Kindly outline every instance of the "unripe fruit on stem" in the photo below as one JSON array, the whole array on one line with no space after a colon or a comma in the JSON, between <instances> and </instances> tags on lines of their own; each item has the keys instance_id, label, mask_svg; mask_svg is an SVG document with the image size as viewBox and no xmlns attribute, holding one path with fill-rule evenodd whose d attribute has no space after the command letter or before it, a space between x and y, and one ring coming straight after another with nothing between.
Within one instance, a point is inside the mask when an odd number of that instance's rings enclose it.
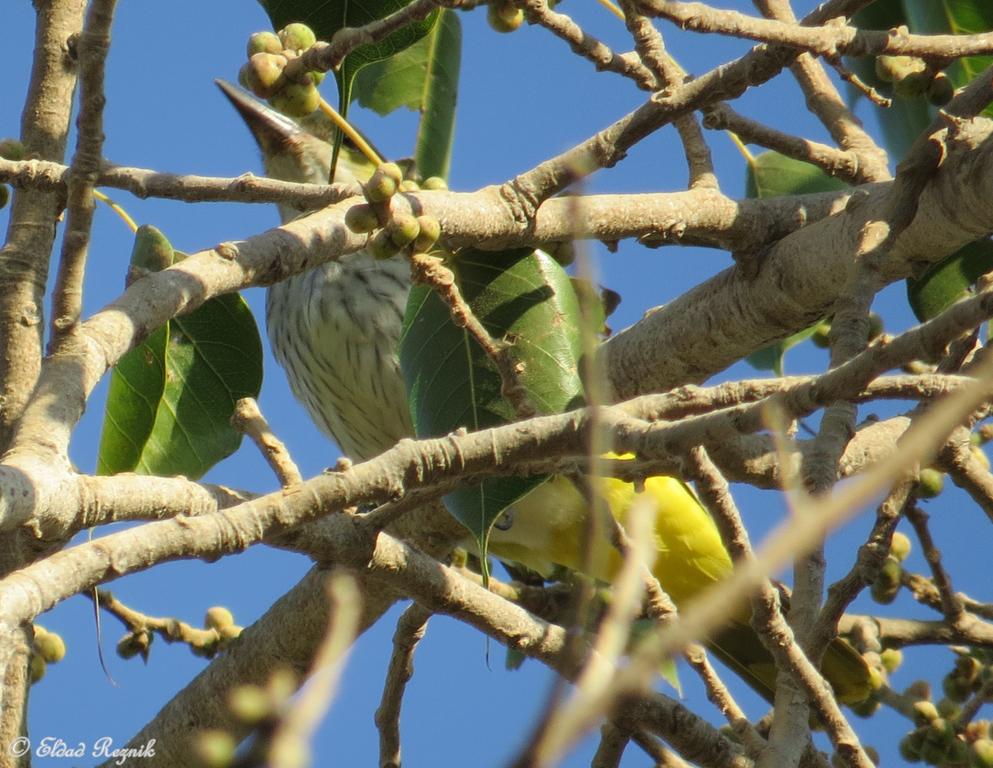
<instances>
[{"instance_id":1,"label":"unripe fruit on stem","mask_svg":"<svg viewBox=\"0 0 993 768\"><path fill-rule=\"evenodd\" d=\"M379 228L379 220L373 207L367 204L357 204L349 208L346 212L344 217L344 221L349 230L357 234L363 234L372 232Z\"/></svg>"},{"instance_id":2,"label":"unripe fruit on stem","mask_svg":"<svg viewBox=\"0 0 993 768\"><path fill-rule=\"evenodd\" d=\"M509 33L519 29L524 20L524 16L523 11L512 4L508 3L490 2L488 6L487 15L487 21L493 30L500 33Z\"/></svg>"},{"instance_id":3,"label":"unripe fruit on stem","mask_svg":"<svg viewBox=\"0 0 993 768\"><path fill-rule=\"evenodd\" d=\"M60 661L65 657L66 651L66 646L64 641L60 635L46 631L41 633L35 633L33 644L36 651L47 663L56 663Z\"/></svg>"},{"instance_id":4,"label":"unripe fruit on stem","mask_svg":"<svg viewBox=\"0 0 993 768\"><path fill-rule=\"evenodd\" d=\"M258 53L263 53L278 54L282 52L283 46L276 34L270 31L261 31L252 34L249 38L247 46L247 54L249 58Z\"/></svg>"},{"instance_id":5,"label":"unripe fruit on stem","mask_svg":"<svg viewBox=\"0 0 993 768\"><path fill-rule=\"evenodd\" d=\"M925 736L926 740L930 741L937 744L947 744L950 738L954 738L954 729L952 725L946 718L939 716L931 721L928 726L928 730Z\"/></svg>"},{"instance_id":6,"label":"unripe fruit on stem","mask_svg":"<svg viewBox=\"0 0 993 768\"><path fill-rule=\"evenodd\" d=\"M920 751L922 739L917 739L916 731L905 736L900 740L898 749L901 757L908 763L915 763L921 761L921 755Z\"/></svg>"},{"instance_id":7,"label":"unripe fruit on stem","mask_svg":"<svg viewBox=\"0 0 993 768\"><path fill-rule=\"evenodd\" d=\"M129 659L140 654L144 657L146 657L153 637L149 634L144 632L133 632L125 635L118 643L116 649L117 654L123 659Z\"/></svg>"},{"instance_id":8,"label":"unripe fruit on stem","mask_svg":"<svg viewBox=\"0 0 993 768\"><path fill-rule=\"evenodd\" d=\"M969 747L964 741L953 737L950 741L947 752L947 760L950 765L962 766L966 764L969 758Z\"/></svg>"},{"instance_id":9,"label":"unripe fruit on stem","mask_svg":"<svg viewBox=\"0 0 993 768\"><path fill-rule=\"evenodd\" d=\"M540 248L555 260L559 264L564 267L570 265L575 261L576 255L575 245L573 241L563 241L544 244ZM596 295L591 293L590 298L597 301Z\"/></svg>"},{"instance_id":10,"label":"unripe fruit on stem","mask_svg":"<svg viewBox=\"0 0 993 768\"><path fill-rule=\"evenodd\" d=\"M202 731L195 738L195 752L203 768L225 768L233 762L237 745L232 735L224 731L211 729Z\"/></svg>"},{"instance_id":11,"label":"unripe fruit on stem","mask_svg":"<svg viewBox=\"0 0 993 768\"><path fill-rule=\"evenodd\" d=\"M229 609L223 606L213 606L206 611L204 622L204 626L211 629L220 630L234 625L234 619L233 615Z\"/></svg>"},{"instance_id":12,"label":"unripe fruit on stem","mask_svg":"<svg viewBox=\"0 0 993 768\"><path fill-rule=\"evenodd\" d=\"M30 681L33 684L41 680L44 676L47 670L47 665L45 660L38 654L33 654L30 659L29 666Z\"/></svg>"},{"instance_id":13,"label":"unripe fruit on stem","mask_svg":"<svg viewBox=\"0 0 993 768\"><path fill-rule=\"evenodd\" d=\"M363 186L363 191L366 198L370 203L379 203L387 201L398 191L399 181L393 178L382 170L384 166L380 166Z\"/></svg>"},{"instance_id":14,"label":"unripe fruit on stem","mask_svg":"<svg viewBox=\"0 0 993 768\"><path fill-rule=\"evenodd\" d=\"M417 192L421 190L420 185L412 179L403 179L398 186L398 192L407 193Z\"/></svg>"},{"instance_id":15,"label":"unripe fruit on stem","mask_svg":"<svg viewBox=\"0 0 993 768\"><path fill-rule=\"evenodd\" d=\"M254 93L257 97L267 99L273 97L287 62L286 58L280 54L258 53L252 56L239 72L239 82Z\"/></svg>"},{"instance_id":16,"label":"unripe fruit on stem","mask_svg":"<svg viewBox=\"0 0 993 768\"><path fill-rule=\"evenodd\" d=\"M990 722L987 720L976 720L967 724L964 730L964 736L968 742L973 742L982 739L990 739Z\"/></svg>"},{"instance_id":17,"label":"unripe fruit on stem","mask_svg":"<svg viewBox=\"0 0 993 768\"><path fill-rule=\"evenodd\" d=\"M971 755L972 765L988 767L993 768L993 740L987 739L979 739L971 744Z\"/></svg>"},{"instance_id":18,"label":"unripe fruit on stem","mask_svg":"<svg viewBox=\"0 0 993 768\"><path fill-rule=\"evenodd\" d=\"M939 72L933 79L928 87L926 95L929 102L935 106L943 106L949 102L954 97L955 89L953 84L948 76L944 72Z\"/></svg>"},{"instance_id":19,"label":"unripe fruit on stem","mask_svg":"<svg viewBox=\"0 0 993 768\"><path fill-rule=\"evenodd\" d=\"M379 231L371 238L367 247L368 252L376 259L387 259L397 254L400 249L394 242L387 230L385 229Z\"/></svg>"},{"instance_id":20,"label":"unripe fruit on stem","mask_svg":"<svg viewBox=\"0 0 993 768\"><path fill-rule=\"evenodd\" d=\"M398 164L391 162L387 162L380 164L377 168L377 172L378 172L393 180L398 186L404 178L403 171Z\"/></svg>"},{"instance_id":21,"label":"unripe fruit on stem","mask_svg":"<svg viewBox=\"0 0 993 768\"><path fill-rule=\"evenodd\" d=\"M872 716L880 707L880 700L870 697L863 701L850 704L851 712L860 717L867 718Z\"/></svg>"},{"instance_id":22,"label":"unripe fruit on stem","mask_svg":"<svg viewBox=\"0 0 993 768\"><path fill-rule=\"evenodd\" d=\"M426 215L416 218L420 229L419 234L414 242L414 250L417 252L427 252L439 238L441 233L440 224L435 217Z\"/></svg>"},{"instance_id":23,"label":"unripe fruit on stem","mask_svg":"<svg viewBox=\"0 0 993 768\"><path fill-rule=\"evenodd\" d=\"M961 713L962 709L959 703L947 698L942 698L937 705L938 712L944 720L952 721L956 720Z\"/></svg>"},{"instance_id":24,"label":"unripe fruit on stem","mask_svg":"<svg viewBox=\"0 0 993 768\"><path fill-rule=\"evenodd\" d=\"M921 756L924 761L931 765L937 766L946 762L946 745L942 743L937 743L926 738L921 745Z\"/></svg>"},{"instance_id":25,"label":"unripe fruit on stem","mask_svg":"<svg viewBox=\"0 0 993 768\"><path fill-rule=\"evenodd\" d=\"M302 23L292 23L278 31L278 38L284 49L301 52L311 47L316 41L316 36L310 27Z\"/></svg>"},{"instance_id":26,"label":"unripe fruit on stem","mask_svg":"<svg viewBox=\"0 0 993 768\"><path fill-rule=\"evenodd\" d=\"M408 214L396 214L391 219L386 228L389 233L391 239L398 248L402 248L408 245L416 239L420 232L420 227L416 218Z\"/></svg>"},{"instance_id":27,"label":"unripe fruit on stem","mask_svg":"<svg viewBox=\"0 0 993 768\"><path fill-rule=\"evenodd\" d=\"M280 90L271 97L270 104L279 111L291 117L304 117L314 112L320 104L320 95L315 85L311 82L303 83L290 82L285 84Z\"/></svg>"},{"instance_id":28,"label":"unripe fruit on stem","mask_svg":"<svg viewBox=\"0 0 993 768\"><path fill-rule=\"evenodd\" d=\"M925 499L929 499L937 497L942 492L944 484L944 474L932 468L925 468L920 471L916 492L919 497Z\"/></svg>"},{"instance_id":29,"label":"unripe fruit on stem","mask_svg":"<svg viewBox=\"0 0 993 768\"><path fill-rule=\"evenodd\" d=\"M914 721L919 726L927 725L940 718L936 707L931 701L925 700L915 701L912 707L914 714Z\"/></svg>"},{"instance_id":30,"label":"unripe fruit on stem","mask_svg":"<svg viewBox=\"0 0 993 768\"><path fill-rule=\"evenodd\" d=\"M228 706L233 715L245 724L254 725L271 714L269 697L265 690L256 685L243 685L232 690L228 698Z\"/></svg>"},{"instance_id":31,"label":"unripe fruit on stem","mask_svg":"<svg viewBox=\"0 0 993 768\"><path fill-rule=\"evenodd\" d=\"M880 654L880 658L883 668L889 673L893 673L902 664L903 658L902 651L898 649L886 648Z\"/></svg>"},{"instance_id":32,"label":"unripe fruit on stem","mask_svg":"<svg viewBox=\"0 0 993 768\"><path fill-rule=\"evenodd\" d=\"M899 96L906 98L914 98L922 95L926 93L933 78L932 73L925 68L923 71L910 73L894 83L894 93Z\"/></svg>"},{"instance_id":33,"label":"unripe fruit on stem","mask_svg":"<svg viewBox=\"0 0 993 768\"><path fill-rule=\"evenodd\" d=\"M912 550L912 543L907 535L899 531L893 533L890 549L890 554L899 561L903 561L908 557Z\"/></svg>"},{"instance_id":34,"label":"unripe fruit on stem","mask_svg":"<svg viewBox=\"0 0 993 768\"><path fill-rule=\"evenodd\" d=\"M448 188L447 182L443 178L436 176L431 176L424 180L421 186L424 190L447 190Z\"/></svg>"},{"instance_id":35,"label":"unripe fruit on stem","mask_svg":"<svg viewBox=\"0 0 993 768\"><path fill-rule=\"evenodd\" d=\"M21 141L13 138L6 138L0 141L0 157L12 161L16 161L23 160L26 156L26 149Z\"/></svg>"},{"instance_id":36,"label":"unripe fruit on stem","mask_svg":"<svg viewBox=\"0 0 993 768\"><path fill-rule=\"evenodd\" d=\"M980 677L984 669L983 663L976 658L970 655L962 655L957 658L955 663L954 674L961 678L964 682L970 685L978 685L980 682Z\"/></svg>"},{"instance_id":37,"label":"unripe fruit on stem","mask_svg":"<svg viewBox=\"0 0 993 768\"><path fill-rule=\"evenodd\" d=\"M890 555L883 565L875 581L870 588L871 597L881 604L888 604L893 602L897 595L901 586L902 568L899 562Z\"/></svg>"},{"instance_id":38,"label":"unripe fruit on stem","mask_svg":"<svg viewBox=\"0 0 993 768\"><path fill-rule=\"evenodd\" d=\"M918 75L927 69L926 63L918 57L902 55L881 55L876 58L875 69L877 77L882 81L897 84L902 80L910 76Z\"/></svg>"}]
</instances>

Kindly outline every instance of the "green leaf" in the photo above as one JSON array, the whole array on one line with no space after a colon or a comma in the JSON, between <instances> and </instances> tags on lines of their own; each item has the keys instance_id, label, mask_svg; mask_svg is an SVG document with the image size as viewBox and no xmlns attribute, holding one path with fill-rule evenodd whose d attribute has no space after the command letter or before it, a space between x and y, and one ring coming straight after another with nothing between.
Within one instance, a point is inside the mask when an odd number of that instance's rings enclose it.
<instances>
[{"instance_id":1,"label":"green leaf","mask_svg":"<svg viewBox=\"0 0 993 768\"><path fill-rule=\"evenodd\" d=\"M764 198L830 191L844 188L847 184L830 176L814 165L788 157L773 151L767 151L753 158L748 165L746 180L746 195L752 198ZM787 350L815 334L818 324L810 327L761 349L746 358L747 362L758 370L771 370L778 376L784 375L784 357Z\"/></svg>"},{"instance_id":2,"label":"green leaf","mask_svg":"<svg viewBox=\"0 0 993 768\"><path fill-rule=\"evenodd\" d=\"M784 359L786 351L811 337L817 330L820 324L818 323L769 346L763 348L745 358L748 363L758 370L769 370L774 372L776 376L784 376Z\"/></svg>"},{"instance_id":3,"label":"green leaf","mask_svg":"<svg viewBox=\"0 0 993 768\"><path fill-rule=\"evenodd\" d=\"M237 448L242 437L229 423L237 398L258 396L262 375L262 348L256 324L246 303L236 294L214 298L189 314L175 319L151 334L146 341L123 357L112 373L98 459L98 474L111 474L131 471L147 474L198 477ZM166 237L154 227L142 226L136 234L131 263L167 265L176 258Z\"/></svg>"},{"instance_id":4,"label":"green leaf","mask_svg":"<svg viewBox=\"0 0 993 768\"><path fill-rule=\"evenodd\" d=\"M748 164L746 179L746 195L751 198L767 198L838 190L846 187L845 182L830 176L819 168L809 163L791 158L774 151L766 151L754 157Z\"/></svg>"},{"instance_id":5,"label":"green leaf","mask_svg":"<svg viewBox=\"0 0 993 768\"><path fill-rule=\"evenodd\" d=\"M168 342L168 325L157 329L140 345L123 357L112 371L97 462L97 474L108 475L135 470L140 463L143 450L153 429L159 404L165 387L166 367L165 359Z\"/></svg>"},{"instance_id":6,"label":"green leaf","mask_svg":"<svg viewBox=\"0 0 993 768\"><path fill-rule=\"evenodd\" d=\"M981 275L993 269L993 242L985 239L971 243L932 267L920 279L907 279L907 293L910 304L917 318L922 322L933 318L960 299L968 295L971 287Z\"/></svg>"},{"instance_id":7,"label":"green leaf","mask_svg":"<svg viewBox=\"0 0 993 768\"><path fill-rule=\"evenodd\" d=\"M463 297L493 337L513 340L515 359L523 365L522 383L532 404L542 413L560 413L582 402L582 385L578 372L581 350L579 302L567 274L552 258L542 252L523 249L496 253L465 249L450 264ZM461 427L474 431L516 421L512 406L501 396L501 380L496 368L468 332L454 324L449 309L433 291L423 286L415 286L408 302L399 354L416 435L421 438L443 435ZM547 479L542 477L488 479L473 487L461 489L444 498L447 509L476 537L484 563L489 530L506 508Z\"/></svg>"},{"instance_id":8,"label":"green leaf","mask_svg":"<svg viewBox=\"0 0 993 768\"><path fill-rule=\"evenodd\" d=\"M453 137L461 54L461 22L453 10L442 10L437 23L428 35L407 49L387 59L370 64L357 74L353 88L354 97L363 106L385 115L403 106L422 113L417 137L415 156L417 169L423 177L436 176L447 177Z\"/></svg>"}]
</instances>

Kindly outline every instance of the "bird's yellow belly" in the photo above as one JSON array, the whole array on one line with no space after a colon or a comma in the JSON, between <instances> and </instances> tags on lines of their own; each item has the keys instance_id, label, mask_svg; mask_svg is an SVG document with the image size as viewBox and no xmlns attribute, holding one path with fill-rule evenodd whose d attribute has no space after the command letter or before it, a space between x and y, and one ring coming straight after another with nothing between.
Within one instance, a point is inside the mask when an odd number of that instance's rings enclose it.
<instances>
[{"instance_id":1,"label":"bird's yellow belly","mask_svg":"<svg viewBox=\"0 0 993 768\"><path fill-rule=\"evenodd\" d=\"M591 520L585 500L568 478L555 477L518 502L511 510L510 527L506 530L493 529L490 540L491 551L498 556L516 561L546 575L557 565L584 572L608 583L617 572L622 559L610 542L610 533L605 524L590 532ZM636 494L631 484L615 480L602 480L600 490L607 506L622 526L629 511L639 498L650 505L654 521L655 562L651 568L663 588L678 603L688 599L726 575L733 568L713 520L683 483L667 476L647 479L643 494ZM583 551L589 540L589 562L584 564Z\"/></svg>"}]
</instances>

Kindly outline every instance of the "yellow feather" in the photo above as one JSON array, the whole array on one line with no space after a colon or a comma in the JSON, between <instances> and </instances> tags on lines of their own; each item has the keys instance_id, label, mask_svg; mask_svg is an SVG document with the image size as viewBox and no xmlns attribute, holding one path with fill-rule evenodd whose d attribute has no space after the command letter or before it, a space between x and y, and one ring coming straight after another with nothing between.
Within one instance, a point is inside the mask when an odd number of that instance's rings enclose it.
<instances>
[{"instance_id":1,"label":"yellow feather","mask_svg":"<svg viewBox=\"0 0 993 768\"><path fill-rule=\"evenodd\" d=\"M548 577L557 565L582 572L609 583L621 564L620 556L611 544L605 521L591 518L590 505L568 477L554 477L517 502L509 512L509 525L492 529L489 548L495 555L524 565ZM665 591L680 605L728 574L734 568L713 520L684 483L671 477L657 476L646 479L643 494L653 507L656 559L652 571ZM728 613L730 625L713 639L711 648L761 694L770 700L775 686L775 665L748 624L750 613L745 603ZM865 699L876 686L871 672L859 654L844 640L835 640L827 650L822 668L842 701L849 703ZM622 526L638 495L633 485L610 477L597 481L597 491L612 515ZM588 536L590 543L589 561L584 567L583 550Z\"/></svg>"}]
</instances>

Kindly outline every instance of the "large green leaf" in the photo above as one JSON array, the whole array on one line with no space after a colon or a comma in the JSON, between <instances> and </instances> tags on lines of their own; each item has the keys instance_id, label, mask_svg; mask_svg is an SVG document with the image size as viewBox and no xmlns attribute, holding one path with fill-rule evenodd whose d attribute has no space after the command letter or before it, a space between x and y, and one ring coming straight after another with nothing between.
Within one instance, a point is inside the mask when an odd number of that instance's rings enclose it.
<instances>
[{"instance_id":1,"label":"large green leaf","mask_svg":"<svg viewBox=\"0 0 993 768\"><path fill-rule=\"evenodd\" d=\"M262 349L257 327L248 306L236 293L212 299L190 314L174 319L150 335L145 342L123 357L112 373L98 459L98 474L133 471L145 474L199 476L239 447L241 436L230 424L235 402L241 397L258 396L262 377ZM172 261L172 249L165 237L153 227L144 226L137 231L131 263L146 270L165 267Z\"/></svg>"},{"instance_id":2,"label":"large green leaf","mask_svg":"<svg viewBox=\"0 0 993 768\"><path fill-rule=\"evenodd\" d=\"M385 115L403 106L422 113L416 144L415 156L417 167L423 177L436 176L447 177L453 138L461 53L461 25L457 14L450 10L443 10L436 25L428 35L404 51L385 60L373 63L361 70L355 78L353 92L357 101L363 106Z\"/></svg>"},{"instance_id":3,"label":"large green leaf","mask_svg":"<svg viewBox=\"0 0 993 768\"><path fill-rule=\"evenodd\" d=\"M819 324L809 327L780 341L758 350L747 357L746 361L757 370L770 370L777 376L785 376L784 364L785 354L789 349L801 343L814 335L818 328Z\"/></svg>"},{"instance_id":4,"label":"large green leaf","mask_svg":"<svg viewBox=\"0 0 993 768\"><path fill-rule=\"evenodd\" d=\"M494 338L513 340L515 359L523 366L522 383L532 404L542 413L559 413L577 405L582 401L582 385L578 372L581 344L580 302L564 269L544 252L527 249L496 253L465 249L450 264L463 297ZM431 289L415 285L409 300L400 343L400 360L417 437L441 436L461 427L475 431L515 421L514 408L501 396L501 379L494 365L467 331L454 323L448 308ZM489 530L506 508L546 479L541 477L488 479L478 486L462 489L444 498L447 508L477 539L484 561Z\"/></svg>"},{"instance_id":5,"label":"large green leaf","mask_svg":"<svg viewBox=\"0 0 993 768\"><path fill-rule=\"evenodd\" d=\"M293 22L302 22L309 25L320 40L329 41L337 31L345 27L359 27L392 14L409 3L404 0L258 0L267 13L275 30ZM347 56L335 74L339 88L339 110L346 115L353 78L360 69L370 63L388 58L408 48L431 31L439 12L434 10L426 19L399 29L377 42L361 46Z\"/></svg>"},{"instance_id":6,"label":"large green leaf","mask_svg":"<svg viewBox=\"0 0 993 768\"><path fill-rule=\"evenodd\" d=\"M752 198L765 198L830 191L845 188L845 183L830 176L814 165L787 157L777 152L767 151L751 159L748 164L746 179L746 195ZM770 370L780 377L784 374L784 357L787 350L810 337L817 330L815 325L757 351L746 358L748 363L759 370Z\"/></svg>"},{"instance_id":7,"label":"large green leaf","mask_svg":"<svg viewBox=\"0 0 993 768\"><path fill-rule=\"evenodd\" d=\"M831 191L841 189L846 186L845 182L830 176L815 165L791 158L774 151L766 151L752 158L748 163L746 179L746 195L751 198L768 198Z\"/></svg>"},{"instance_id":8,"label":"large green leaf","mask_svg":"<svg viewBox=\"0 0 993 768\"><path fill-rule=\"evenodd\" d=\"M980 276L993 269L993 242L985 239L967 245L948 258L933 266L920 278L907 280L907 292L909 301L916 316L922 322L933 318L960 299L968 295L971 287Z\"/></svg>"}]
</instances>

